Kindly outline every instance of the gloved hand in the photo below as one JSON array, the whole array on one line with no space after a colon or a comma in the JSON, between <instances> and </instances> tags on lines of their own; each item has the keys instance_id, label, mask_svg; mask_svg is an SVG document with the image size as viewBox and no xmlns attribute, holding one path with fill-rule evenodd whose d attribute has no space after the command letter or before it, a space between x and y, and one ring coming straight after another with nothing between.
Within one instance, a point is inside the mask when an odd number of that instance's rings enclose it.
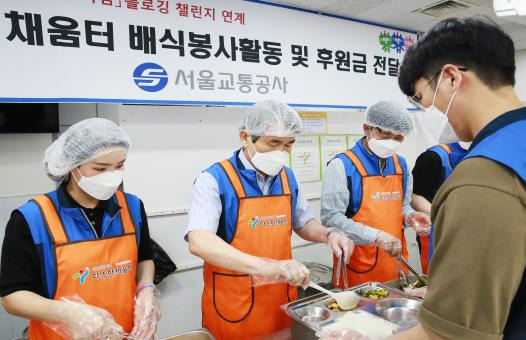
<instances>
[{"instance_id":1,"label":"gloved hand","mask_svg":"<svg viewBox=\"0 0 526 340\"><path fill-rule=\"evenodd\" d=\"M369 340L369 337L365 336L358 332L353 330L338 331L334 330L330 330L328 331L323 331L320 333L316 334L319 338L319 340Z\"/></svg>"},{"instance_id":2,"label":"gloved hand","mask_svg":"<svg viewBox=\"0 0 526 340\"><path fill-rule=\"evenodd\" d=\"M411 213L404 215L404 223L406 226L414 228L416 232L419 236L428 236L430 232L431 225L431 221L428 215L421 212L412 211Z\"/></svg>"},{"instance_id":3,"label":"gloved hand","mask_svg":"<svg viewBox=\"0 0 526 340\"><path fill-rule=\"evenodd\" d=\"M259 265L257 270L252 273L253 283L255 286L281 282L286 282L292 285L301 286L305 288L307 287L310 281L310 271L300 262L293 259L289 260L282 260L262 259L262 263Z\"/></svg>"},{"instance_id":4,"label":"gloved hand","mask_svg":"<svg viewBox=\"0 0 526 340\"><path fill-rule=\"evenodd\" d=\"M338 257L340 257L343 251L345 263L348 263L351 256L354 250L354 242L346 236L335 229L331 229L329 232L327 245L332 249L334 254Z\"/></svg>"},{"instance_id":5,"label":"gloved hand","mask_svg":"<svg viewBox=\"0 0 526 340\"><path fill-rule=\"evenodd\" d=\"M425 296L427 291L427 287L421 287L419 288L404 288L404 292L412 296L419 297L423 299Z\"/></svg>"},{"instance_id":6,"label":"gloved hand","mask_svg":"<svg viewBox=\"0 0 526 340\"><path fill-rule=\"evenodd\" d=\"M375 242L377 246L381 248L391 256L395 257L399 256L402 252L402 245L401 241L397 238L385 232L380 231L377 236Z\"/></svg>"},{"instance_id":7,"label":"gloved hand","mask_svg":"<svg viewBox=\"0 0 526 340\"><path fill-rule=\"evenodd\" d=\"M137 287L137 291L135 299L134 312L134 325L129 337L136 339L143 339L147 340L152 339L155 333L160 315L159 292L153 283L148 284Z\"/></svg>"},{"instance_id":8,"label":"gloved hand","mask_svg":"<svg viewBox=\"0 0 526 340\"><path fill-rule=\"evenodd\" d=\"M70 340L75 339L99 339L118 340L122 339L123 330L121 326L116 323L110 313L104 309L86 304L78 295L71 297L62 297L57 303L54 311L57 316L57 322L44 322L44 324L52 329L66 339Z\"/></svg>"}]
</instances>

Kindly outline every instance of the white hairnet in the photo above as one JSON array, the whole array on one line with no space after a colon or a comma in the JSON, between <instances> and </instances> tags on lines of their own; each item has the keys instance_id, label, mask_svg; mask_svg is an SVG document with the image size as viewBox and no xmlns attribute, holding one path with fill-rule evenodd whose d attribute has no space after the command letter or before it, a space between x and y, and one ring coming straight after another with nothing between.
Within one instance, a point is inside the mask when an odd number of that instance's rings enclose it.
<instances>
[{"instance_id":1,"label":"white hairnet","mask_svg":"<svg viewBox=\"0 0 526 340\"><path fill-rule=\"evenodd\" d=\"M381 101L370 107L366 116L366 124L395 134L406 135L412 132L414 128L412 119L407 109L406 109L399 103L395 101Z\"/></svg>"},{"instance_id":2,"label":"white hairnet","mask_svg":"<svg viewBox=\"0 0 526 340\"><path fill-rule=\"evenodd\" d=\"M65 132L46 149L43 161L47 175L53 180L57 182L61 182L67 179L69 172L80 165L98 157L113 151L120 150L128 151L130 144L130 140L126 133L118 126L114 123L108 120L100 118L90 118L77 123L68 128Z\"/></svg>"},{"instance_id":3,"label":"white hairnet","mask_svg":"<svg viewBox=\"0 0 526 340\"><path fill-rule=\"evenodd\" d=\"M272 100L257 102L246 111L242 118L240 126L240 130L246 130L250 135L255 136L293 137L299 135L302 129L302 122L297 112L285 103Z\"/></svg>"}]
</instances>

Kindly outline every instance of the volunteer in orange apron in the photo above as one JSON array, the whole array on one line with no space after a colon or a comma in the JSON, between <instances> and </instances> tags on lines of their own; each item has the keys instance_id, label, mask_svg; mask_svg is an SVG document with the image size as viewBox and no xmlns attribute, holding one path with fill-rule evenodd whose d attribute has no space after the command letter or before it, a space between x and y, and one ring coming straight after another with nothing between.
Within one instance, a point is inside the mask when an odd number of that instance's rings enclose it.
<instances>
[{"instance_id":1,"label":"volunteer in orange apron","mask_svg":"<svg viewBox=\"0 0 526 340\"><path fill-rule=\"evenodd\" d=\"M152 339L159 316L159 307L153 281L154 269L149 233L143 205L138 197L117 190L122 181L123 168L130 142L128 137L116 124L104 119L95 118L82 121L70 127L46 150L44 161L47 175L61 185L57 190L37 196L13 212L7 227L3 246L0 290L4 307L9 313L29 319L29 340L57 340L67 336L76 339L122 339L124 332L137 339Z\"/></svg>"},{"instance_id":2,"label":"volunteer in orange apron","mask_svg":"<svg viewBox=\"0 0 526 340\"><path fill-rule=\"evenodd\" d=\"M186 234L191 252L204 259L204 289L202 299L202 324L218 339L251 339L272 334L289 327L288 318L280 309L280 305L296 299L296 285L308 285L310 272L299 262L292 259L291 234L293 230L301 237L312 242L328 243L335 254L345 254L348 258L352 252L353 244L351 240L335 230L326 228L313 218L304 195L292 170L286 166L291 148L296 136L301 132L301 121L297 113L285 104L273 101L264 101L256 104L248 109L243 118L240 128L240 137L243 147L228 159L216 163L199 175L195 182Z\"/></svg>"},{"instance_id":3,"label":"volunteer in orange apron","mask_svg":"<svg viewBox=\"0 0 526 340\"><path fill-rule=\"evenodd\" d=\"M412 199L412 206L416 210L431 216L431 203L436 193L441 186L451 174L454 168L466 154L471 142L457 142L453 143L435 145L428 149L419 156L416 161L412 173L414 180ZM433 253L433 241L432 237L433 227L431 227L431 231L429 236L417 236L417 241L419 246L422 269L423 274L427 274L428 270L428 266Z\"/></svg>"},{"instance_id":4,"label":"volunteer in orange apron","mask_svg":"<svg viewBox=\"0 0 526 340\"><path fill-rule=\"evenodd\" d=\"M414 226L418 233L429 233L429 218L424 214L416 212L410 207L410 202L412 187L412 179L404 158L395 153L406 135L413 130L412 120L408 112L397 102L378 102L367 111L367 122L363 125L365 137L358 141L355 146L335 157L329 164L325 174L322 191L321 208L322 221L325 225L337 228L350 237L357 245L348 265L347 273L349 286L369 281L383 282L397 278L396 256L402 255L407 258L403 226ZM344 279L334 285L342 287Z\"/></svg>"}]
</instances>

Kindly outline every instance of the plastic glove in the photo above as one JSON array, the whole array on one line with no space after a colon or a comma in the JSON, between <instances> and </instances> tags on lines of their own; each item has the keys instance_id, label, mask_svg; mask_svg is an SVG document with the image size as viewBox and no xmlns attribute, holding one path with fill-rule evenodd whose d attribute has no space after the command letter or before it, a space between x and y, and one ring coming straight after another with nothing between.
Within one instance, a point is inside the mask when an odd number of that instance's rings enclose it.
<instances>
[{"instance_id":1,"label":"plastic glove","mask_svg":"<svg viewBox=\"0 0 526 340\"><path fill-rule=\"evenodd\" d=\"M406 226L414 228L416 232L419 236L428 236L430 232L431 225L431 221L428 215L421 212L414 211L408 214L404 215L404 223Z\"/></svg>"},{"instance_id":2,"label":"plastic glove","mask_svg":"<svg viewBox=\"0 0 526 340\"><path fill-rule=\"evenodd\" d=\"M404 288L404 292L412 296L418 297L423 299L425 296L427 291L427 287L413 288L406 288L408 287Z\"/></svg>"},{"instance_id":3,"label":"plastic glove","mask_svg":"<svg viewBox=\"0 0 526 340\"><path fill-rule=\"evenodd\" d=\"M129 337L136 339L152 339L155 333L160 315L159 292L153 283L138 287L135 299L134 312L134 325Z\"/></svg>"},{"instance_id":4,"label":"plastic glove","mask_svg":"<svg viewBox=\"0 0 526 340\"><path fill-rule=\"evenodd\" d=\"M55 308L55 312L58 316L57 321L44 322L44 324L52 329L67 340L77 339L91 339L118 340L122 339L123 330L121 326L116 323L110 313L104 309L85 304L81 297L77 295L70 297L61 297Z\"/></svg>"},{"instance_id":5,"label":"plastic glove","mask_svg":"<svg viewBox=\"0 0 526 340\"><path fill-rule=\"evenodd\" d=\"M354 242L343 234L333 229L329 232L327 245L332 249L334 254L338 257L343 253L345 257L344 256L345 263L348 263L351 256L354 250Z\"/></svg>"},{"instance_id":6,"label":"plastic glove","mask_svg":"<svg viewBox=\"0 0 526 340\"><path fill-rule=\"evenodd\" d=\"M281 261L280 266L280 276L282 280L292 285L301 286L306 289L310 281L310 271L301 262L294 260L289 260L287 261Z\"/></svg>"},{"instance_id":7,"label":"plastic glove","mask_svg":"<svg viewBox=\"0 0 526 340\"><path fill-rule=\"evenodd\" d=\"M380 231L377 237L375 242L377 246L381 248L391 256L395 257L399 256L402 252L402 245L401 241L397 238L385 232Z\"/></svg>"},{"instance_id":8,"label":"plastic glove","mask_svg":"<svg viewBox=\"0 0 526 340\"><path fill-rule=\"evenodd\" d=\"M263 259L262 263L254 273L251 273L253 281L253 285L257 286L265 284L269 284L281 282L286 282L292 285L301 286L305 288L307 287L310 281L310 271L300 262L292 259L290 260L281 260Z\"/></svg>"},{"instance_id":9,"label":"plastic glove","mask_svg":"<svg viewBox=\"0 0 526 340\"><path fill-rule=\"evenodd\" d=\"M334 330L331 330L327 331L322 331L321 333L317 333L316 336L318 336L320 340L369 340L369 337L365 336L360 333L353 330L338 331Z\"/></svg>"}]
</instances>

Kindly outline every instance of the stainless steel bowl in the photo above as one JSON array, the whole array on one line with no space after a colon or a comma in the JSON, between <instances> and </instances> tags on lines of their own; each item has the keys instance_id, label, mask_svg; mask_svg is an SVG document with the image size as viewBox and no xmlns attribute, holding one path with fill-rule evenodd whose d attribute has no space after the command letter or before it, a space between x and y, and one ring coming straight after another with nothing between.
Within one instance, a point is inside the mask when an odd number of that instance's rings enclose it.
<instances>
[{"instance_id":1,"label":"stainless steel bowl","mask_svg":"<svg viewBox=\"0 0 526 340\"><path fill-rule=\"evenodd\" d=\"M413 322L417 316L417 311L406 307L392 307L384 311L383 316L390 321L397 324Z\"/></svg>"},{"instance_id":2,"label":"stainless steel bowl","mask_svg":"<svg viewBox=\"0 0 526 340\"><path fill-rule=\"evenodd\" d=\"M197 329L199 330L194 330L186 332L173 336L161 339L162 340L215 340L215 338L209 332L207 329Z\"/></svg>"},{"instance_id":3,"label":"stainless steel bowl","mask_svg":"<svg viewBox=\"0 0 526 340\"><path fill-rule=\"evenodd\" d=\"M324 308L317 306L307 306L298 309L294 311L297 317L302 321L308 324L317 324L326 320L331 316L331 312Z\"/></svg>"},{"instance_id":4,"label":"stainless steel bowl","mask_svg":"<svg viewBox=\"0 0 526 340\"><path fill-rule=\"evenodd\" d=\"M396 324L404 329L414 326L418 322L417 318L417 314L421 304L421 301L403 298L393 298L380 301L375 305L375 308L378 313L386 319Z\"/></svg>"}]
</instances>

